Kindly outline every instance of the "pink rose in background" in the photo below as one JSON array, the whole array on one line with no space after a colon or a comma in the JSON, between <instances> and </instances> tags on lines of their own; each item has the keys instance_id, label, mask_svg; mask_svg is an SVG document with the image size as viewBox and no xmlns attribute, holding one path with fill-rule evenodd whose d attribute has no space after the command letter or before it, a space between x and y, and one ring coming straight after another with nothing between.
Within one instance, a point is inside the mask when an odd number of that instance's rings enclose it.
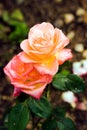
<instances>
[{"instance_id":1,"label":"pink rose in background","mask_svg":"<svg viewBox=\"0 0 87 130\"><path fill-rule=\"evenodd\" d=\"M70 49L65 49L65 45L66 47L69 43L69 41L68 39L60 29L56 28L55 28L49 23L44 22L40 24L38 24L36 25L31 28L27 39L23 41L22 40L21 47L23 51L22 55L20 57L23 62L28 63L33 63L36 69L42 74L42 73L45 74L55 75L55 74L58 70L58 66L62 64L67 60L71 59L72 58L72 54Z\"/></svg>"},{"instance_id":2,"label":"pink rose in background","mask_svg":"<svg viewBox=\"0 0 87 130\"><path fill-rule=\"evenodd\" d=\"M14 96L18 96L21 92L23 92L32 96L38 99L39 99L43 92L47 84L49 84L52 80L52 76L51 76L47 74L41 74L35 69L31 63L25 63L21 61L20 57L22 54L23 53L19 53L19 54L13 57L12 59L7 65L4 69L5 74L9 77L12 85L14 85L14 90L13 94Z\"/></svg>"}]
</instances>

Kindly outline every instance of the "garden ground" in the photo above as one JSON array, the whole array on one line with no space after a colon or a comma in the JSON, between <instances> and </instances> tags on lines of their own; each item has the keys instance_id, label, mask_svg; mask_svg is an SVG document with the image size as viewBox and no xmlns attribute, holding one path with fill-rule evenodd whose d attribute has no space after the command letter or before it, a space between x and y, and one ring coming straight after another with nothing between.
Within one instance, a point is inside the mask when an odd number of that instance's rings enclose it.
<instances>
[{"instance_id":1,"label":"garden ground","mask_svg":"<svg viewBox=\"0 0 87 130\"><path fill-rule=\"evenodd\" d=\"M15 102L15 99L11 96L13 89L12 91L12 86L8 82L3 72L3 68L13 56L19 52L20 52L20 41L27 37L26 29L25 31L25 35L19 31L19 33L16 32L18 32L17 27L19 23L23 23L20 28L24 31L23 29L25 29L23 27L27 28L26 26L27 24L28 28L29 28L38 23L40 23L44 21L52 23L55 27L62 29L65 34L70 38L70 41L69 48L71 48L74 56L72 60L72 63L76 61L79 61L87 58L87 0L24 0L8 0L0 0L0 22L1 20L0 27L0 80L1 78L0 85L0 125L3 125L3 119L2 121L5 111L6 113L7 108L11 107ZM68 109L67 114L74 120L76 124L77 130L87 130L87 111L82 111L77 109L73 109L67 104L61 101L60 94L61 96L61 92L57 92L53 89L52 96L52 102L59 105L60 104L66 104ZM84 93L80 94L77 95L80 101L87 100L87 88ZM85 76L84 79L87 84L87 76ZM81 45L81 49L79 46L76 50L76 45ZM18 12L19 16L18 18L16 13ZM16 25L14 22L12 21L16 21ZM70 71L72 72L72 66ZM56 100L57 96L59 100ZM22 37L20 39L20 36L24 36Z\"/></svg>"}]
</instances>

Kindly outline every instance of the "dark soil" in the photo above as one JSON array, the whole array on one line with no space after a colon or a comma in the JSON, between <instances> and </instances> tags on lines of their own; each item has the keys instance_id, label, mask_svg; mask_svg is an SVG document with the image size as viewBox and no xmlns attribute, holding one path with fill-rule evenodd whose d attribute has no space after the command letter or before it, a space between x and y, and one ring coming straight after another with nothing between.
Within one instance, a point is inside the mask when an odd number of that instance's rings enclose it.
<instances>
[{"instance_id":1,"label":"dark soil","mask_svg":"<svg viewBox=\"0 0 87 130\"><path fill-rule=\"evenodd\" d=\"M74 35L72 39L71 37L71 43L69 44L69 48L71 48L73 52L74 57L72 61L72 63L75 61L79 61L82 59L83 59L87 58L87 57L83 57L83 52L80 52L75 51L75 45L79 43L83 44L84 48L84 52L87 48L87 0L24 0L20 0L20 2L19 2L16 0L0 0L0 18L1 24L5 24L3 25L8 29L6 33L8 36L9 34L9 30L11 30L7 23L4 22L2 18L3 12L5 10L9 12L11 12L16 9L20 9L22 12L24 16L25 21L28 25L29 28L38 23L40 23L44 21L52 23L54 26L59 28L63 30L63 32L67 35L71 33L73 30ZM3 72L3 68L13 56L19 52L20 52L20 45L18 44L12 44L11 41L6 41L5 39L1 39L0 42L0 80L1 78L0 85L0 124L2 127L3 123L3 118L5 111L6 113L7 108L11 107L15 102L14 101L15 99L11 97L12 91L12 86L8 82ZM69 114L75 122L77 129L78 130L87 130L87 111L84 111L73 109L69 106L69 110L68 112ZM54 89L52 96L52 100L54 101L56 105L59 104L60 104L61 100L60 99L56 101L57 95L59 99L60 97L60 93L55 92L55 90ZM66 13L67 15L68 13L73 15L73 20L67 23L65 17ZM79 94L78 96L82 101L83 99L87 100L87 89L83 94ZM83 9L85 12L85 13L78 15L77 11L78 11L79 8ZM86 81L87 84L87 78L86 76L84 80ZM14 43L17 42L16 40Z\"/></svg>"}]
</instances>

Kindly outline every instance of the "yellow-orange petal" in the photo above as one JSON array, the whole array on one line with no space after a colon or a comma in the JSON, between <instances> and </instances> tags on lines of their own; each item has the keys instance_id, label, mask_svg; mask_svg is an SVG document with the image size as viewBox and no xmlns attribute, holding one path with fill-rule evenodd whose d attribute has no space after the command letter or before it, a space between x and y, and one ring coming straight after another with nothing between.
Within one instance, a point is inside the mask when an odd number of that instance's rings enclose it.
<instances>
[{"instance_id":1,"label":"yellow-orange petal","mask_svg":"<svg viewBox=\"0 0 87 130\"><path fill-rule=\"evenodd\" d=\"M48 59L41 64L36 64L34 65L37 70L42 74L46 74L55 75L57 73L58 69L58 62L56 58L50 58Z\"/></svg>"},{"instance_id":2,"label":"yellow-orange petal","mask_svg":"<svg viewBox=\"0 0 87 130\"><path fill-rule=\"evenodd\" d=\"M37 59L36 61L36 57L35 57L32 55L28 55L27 53L23 52L21 52L20 55L21 62L22 61L25 63L34 63L41 62ZM31 58L31 56L32 56L32 57Z\"/></svg>"}]
</instances>

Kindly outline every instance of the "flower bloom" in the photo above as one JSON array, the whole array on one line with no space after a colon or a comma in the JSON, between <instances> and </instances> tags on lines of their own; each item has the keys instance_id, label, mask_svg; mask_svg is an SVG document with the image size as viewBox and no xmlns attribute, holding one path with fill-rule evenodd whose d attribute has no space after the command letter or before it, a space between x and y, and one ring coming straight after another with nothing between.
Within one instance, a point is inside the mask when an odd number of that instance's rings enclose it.
<instances>
[{"instance_id":1,"label":"flower bloom","mask_svg":"<svg viewBox=\"0 0 87 130\"><path fill-rule=\"evenodd\" d=\"M85 59L83 60L74 62L72 66L73 68L73 73L82 77L85 76L87 76L87 59Z\"/></svg>"},{"instance_id":2,"label":"flower bloom","mask_svg":"<svg viewBox=\"0 0 87 130\"><path fill-rule=\"evenodd\" d=\"M55 28L49 23L44 22L40 24L38 24L36 25L31 28L28 37L28 39L23 40L20 46L22 47L23 52L20 58L26 63L34 63L35 68L42 74L47 74L54 75L58 70L58 66L62 64L67 60L71 59L72 58L72 54L70 49L66 49L65 46L67 46L69 44L69 40L68 39L60 29L56 28Z\"/></svg>"},{"instance_id":3,"label":"flower bloom","mask_svg":"<svg viewBox=\"0 0 87 130\"><path fill-rule=\"evenodd\" d=\"M65 102L69 103L74 109L76 107L78 102L78 98L74 95L74 93L70 91L65 91L67 92L63 92L62 94L62 98Z\"/></svg>"},{"instance_id":4,"label":"flower bloom","mask_svg":"<svg viewBox=\"0 0 87 130\"><path fill-rule=\"evenodd\" d=\"M43 92L47 84L49 84L52 80L52 76L48 75L49 74L44 74L42 75L35 69L31 63L26 63L22 62L20 58L21 54L20 52L19 54L13 57L12 59L7 65L4 69L5 74L9 77L12 85L14 85L14 90L13 94L14 96L18 96L21 92L23 92L32 96L38 99L39 99Z\"/></svg>"},{"instance_id":5,"label":"flower bloom","mask_svg":"<svg viewBox=\"0 0 87 130\"><path fill-rule=\"evenodd\" d=\"M67 91L62 93L62 97L63 101L68 103L74 108L85 111L86 109L87 111L87 106L86 108L87 104L87 102L85 100L81 102L80 102L78 98L74 93L70 91Z\"/></svg>"}]
</instances>

